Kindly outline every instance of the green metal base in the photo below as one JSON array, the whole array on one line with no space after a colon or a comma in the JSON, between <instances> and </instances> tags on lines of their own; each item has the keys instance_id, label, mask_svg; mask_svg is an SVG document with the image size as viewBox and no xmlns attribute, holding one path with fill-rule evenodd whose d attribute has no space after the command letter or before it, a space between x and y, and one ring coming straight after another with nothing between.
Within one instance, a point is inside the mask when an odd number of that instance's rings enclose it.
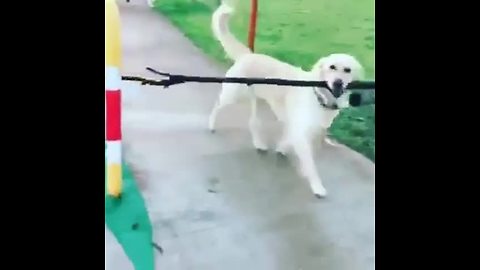
<instances>
[{"instance_id":1,"label":"green metal base","mask_svg":"<svg viewBox=\"0 0 480 270\"><path fill-rule=\"evenodd\" d=\"M105 221L107 226L122 246L126 254L133 264L136 270L154 270L154 250L152 244L152 228L145 205L143 198L137 186L132 173L126 164L123 164L123 192L120 199L114 198L106 195L105 202Z\"/></svg>"}]
</instances>

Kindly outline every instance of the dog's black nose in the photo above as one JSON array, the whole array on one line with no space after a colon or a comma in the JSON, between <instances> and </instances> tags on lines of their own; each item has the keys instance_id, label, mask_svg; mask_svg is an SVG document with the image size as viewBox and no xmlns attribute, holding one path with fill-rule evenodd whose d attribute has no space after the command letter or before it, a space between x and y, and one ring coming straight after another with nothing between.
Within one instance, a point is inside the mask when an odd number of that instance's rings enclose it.
<instances>
[{"instance_id":1,"label":"dog's black nose","mask_svg":"<svg viewBox=\"0 0 480 270\"><path fill-rule=\"evenodd\" d=\"M343 81L339 79L338 79L334 81L333 84L333 88L335 89L339 89L343 88Z\"/></svg>"},{"instance_id":2,"label":"dog's black nose","mask_svg":"<svg viewBox=\"0 0 480 270\"><path fill-rule=\"evenodd\" d=\"M339 79L338 79L334 81L332 87L332 93L335 98L339 98L343 93L343 81Z\"/></svg>"}]
</instances>

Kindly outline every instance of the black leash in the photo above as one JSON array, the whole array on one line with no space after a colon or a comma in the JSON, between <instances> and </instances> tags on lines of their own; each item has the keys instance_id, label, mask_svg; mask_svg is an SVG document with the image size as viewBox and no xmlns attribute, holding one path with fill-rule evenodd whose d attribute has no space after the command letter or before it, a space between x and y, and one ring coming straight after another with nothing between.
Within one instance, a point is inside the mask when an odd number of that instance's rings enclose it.
<instances>
[{"instance_id":1,"label":"black leash","mask_svg":"<svg viewBox=\"0 0 480 270\"><path fill-rule=\"evenodd\" d=\"M158 80L147 79L142 77L130 76L122 76L122 80L135 81L139 82L143 85L157 85L166 88L170 86L189 82L208 83L237 83L249 85L258 84L270 84L284 86L315 87L328 88L326 81L309 81L291 80L272 78L254 78L232 77L213 77L191 76L161 72L149 67L145 68L154 74L166 77L166 79ZM354 90L368 90L375 89L375 81L354 81L348 85L347 89Z\"/></svg>"}]
</instances>

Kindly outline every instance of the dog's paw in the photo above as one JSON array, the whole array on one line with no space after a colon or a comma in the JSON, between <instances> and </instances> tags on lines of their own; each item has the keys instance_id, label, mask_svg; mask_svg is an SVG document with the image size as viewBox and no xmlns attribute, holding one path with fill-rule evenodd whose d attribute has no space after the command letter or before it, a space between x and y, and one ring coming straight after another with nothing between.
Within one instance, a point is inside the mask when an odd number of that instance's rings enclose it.
<instances>
[{"instance_id":1,"label":"dog's paw","mask_svg":"<svg viewBox=\"0 0 480 270\"><path fill-rule=\"evenodd\" d=\"M327 192L325 189L323 192L315 193L314 194L315 197L319 199L322 199L326 197L327 196Z\"/></svg>"},{"instance_id":2,"label":"dog's paw","mask_svg":"<svg viewBox=\"0 0 480 270\"><path fill-rule=\"evenodd\" d=\"M287 144L283 143L278 143L280 144L277 144L275 151L278 155L285 156L287 156L288 150L289 150Z\"/></svg>"},{"instance_id":3,"label":"dog's paw","mask_svg":"<svg viewBox=\"0 0 480 270\"><path fill-rule=\"evenodd\" d=\"M256 148L256 152L259 154L263 155L267 153L268 153L268 149L260 149Z\"/></svg>"},{"instance_id":4,"label":"dog's paw","mask_svg":"<svg viewBox=\"0 0 480 270\"><path fill-rule=\"evenodd\" d=\"M327 195L327 190L322 186L324 185L317 185L316 187L312 186L312 190L315 196L315 197L320 199L326 197Z\"/></svg>"},{"instance_id":5,"label":"dog's paw","mask_svg":"<svg viewBox=\"0 0 480 270\"><path fill-rule=\"evenodd\" d=\"M215 133L216 130L214 125L210 120L208 124L208 129L210 133Z\"/></svg>"},{"instance_id":6,"label":"dog's paw","mask_svg":"<svg viewBox=\"0 0 480 270\"><path fill-rule=\"evenodd\" d=\"M208 129L210 132L211 133L215 133L216 129L215 128L215 120L213 116L209 116L208 123Z\"/></svg>"},{"instance_id":7,"label":"dog's paw","mask_svg":"<svg viewBox=\"0 0 480 270\"><path fill-rule=\"evenodd\" d=\"M277 149L276 147L275 151L277 154L277 155L285 157L287 156L287 152L288 152L286 148L286 147L277 146Z\"/></svg>"},{"instance_id":8,"label":"dog's paw","mask_svg":"<svg viewBox=\"0 0 480 270\"><path fill-rule=\"evenodd\" d=\"M268 147L267 144L262 141L255 140L254 142L253 140L253 144L255 148L258 152L266 152L268 151Z\"/></svg>"},{"instance_id":9,"label":"dog's paw","mask_svg":"<svg viewBox=\"0 0 480 270\"><path fill-rule=\"evenodd\" d=\"M288 150L286 149L278 148L278 146L275 150L275 152L278 158L281 159L288 159Z\"/></svg>"},{"instance_id":10,"label":"dog's paw","mask_svg":"<svg viewBox=\"0 0 480 270\"><path fill-rule=\"evenodd\" d=\"M282 158L287 158L287 153L286 151L282 151L278 149L275 150L275 151L278 156Z\"/></svg>"}]
</instances>

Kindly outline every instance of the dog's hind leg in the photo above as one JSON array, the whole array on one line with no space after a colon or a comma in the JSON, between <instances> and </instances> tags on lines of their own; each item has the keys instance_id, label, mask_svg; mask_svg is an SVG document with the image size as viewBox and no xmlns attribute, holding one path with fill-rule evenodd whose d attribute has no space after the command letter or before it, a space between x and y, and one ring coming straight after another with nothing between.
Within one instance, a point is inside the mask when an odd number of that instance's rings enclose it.
<instances>
[{"instance_id":1,"label":"dog's hind leg","mask_svg":"<svg viewBox=\"0 0 480 270\"><path fill-rule=\"evenodd\" d=\"M283 122L285 121L284 111L280 102L276 100L266 100L266 101L270 107L273 112L275 116L278 121Z\"/></svg>"},{"instance_id":2,"label":"dog's hind leg","mask_svg":"<svg viewBox=\"0 0 480 270\"><path fill-rule=\"evenodd\" d=\"M222 89L209 116L209 121L208 125L209 129L212 133L215 131L215 126L217 117L219 112L224 108L229 105L234 104L240 101L244 96L248 97L246 87L241 85L228 83L222 84Z\"/></svg>"},{"instance_id":3,"label":"dog's hind leg","mask_svg":"<svg viewBox=\"0 0 480 270\"><path fill-rule=\"evenodd\" d=\"M290 139L288 134L287 132L287 128L284 127L284 131L283 131L280 139L277 144L275 151L279 154L285 156L286 156L291 147Z\"/></svg>"},{"instance_id":4,"label":"dog's hind leg","mask_svg":"<svg viewBox=\"0 0 480 270\"><path fill-rule=\"evenodd\" d=\"M256 97L253 93L253 90L251 93L251 112L249 122L249 127L252 138L252 142L255 148L260 151L265 151L269 150L267 145L263 140L260 133L261 123L257 115L257 101L258 101Z\"/></svg>"},{"instance_id":5,"label":"dog's hind leg","mask_svg":"<svg viewBox=\"0 0 480 270\"><path fill-rule=\"evenodd\" d=\"M221 103L220 102L220 98L217 98L217 99L213 108L209 116L209 120L208 127L210 131L210 132L214 133L215 131L215 125L217 116L222 107L223 107Z\"/></svg>"},{"instance_id":6,"label":"dog's hind leg","mask_svg":"<svg viewBox=\"0 0 480 270\"><path fill-rule=\"evenodd\" d=\"M308 180L313 193L319 198L324 197L328 194L318 174L316 169L316 165L314 159L314 155L311 143L306 138L302 136L303 137L296 137L292 142L294 150L299 159L301 173Z\"/></svg>"}]
</instances>

